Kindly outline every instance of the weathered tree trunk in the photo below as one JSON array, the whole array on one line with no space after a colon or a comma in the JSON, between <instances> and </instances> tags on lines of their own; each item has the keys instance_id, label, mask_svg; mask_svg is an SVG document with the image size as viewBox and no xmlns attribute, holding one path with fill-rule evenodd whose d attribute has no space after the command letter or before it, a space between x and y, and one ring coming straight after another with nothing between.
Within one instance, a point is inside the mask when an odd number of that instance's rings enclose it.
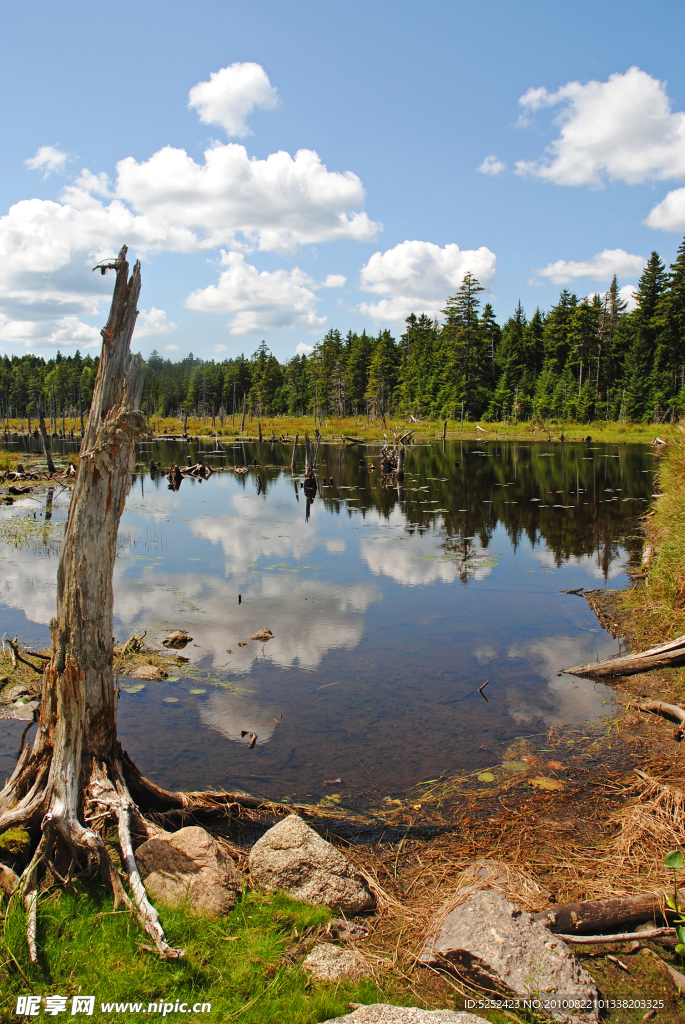
<instances>
[{"instance_id":1,"label":"weathered tree trunk","mask_svg":"<svg viewBox=\"0 0 685 1024\"><path fill-rule=\"evenodd\" d=\"M314 476L313 458L313 454L310 437L306 434L305 445L305 477L310 478Z\"/></svg>"},{"instance_id":2,"label":"weathered tree trunk","mask_svg":"<svg viewBox=\"0 0 685 1024\"><path fill-rule=\"evenodd\" d=\"M141 278L138 262L129 280L125 246L114 263L103 266L117 274L109 320L102 332L103 348L61 551L57 582L57 617L51 621L52 656L44 671L40 716L34 745L21 751L14 773L0 794L0 832L19 824L29 829L35 851L20 880L18 894L28 910L27 933L32 960L36 958L36 916L38 873L46 867L62 883L94 861L112 887L116 901L133 909L163 956L179 956L182 952L168 947L156 912L147 899L136 865L130 831L143 839L151 832L136 804L157 812L223 809L230 815L230 806L255 807L254 799L220 793L193 794L167 793L144 778L117 742L115 690L113 683L113 574L118 526L131 480L135 437L145 429L140 407L142 380L139 356L131 356L129 346L136 320ZM120 854L131 890L130 897L112 864L104 840L105 830L114 824L118 830Z\"/></svg>"},{"instance_id":3,"label":"weathered tree trunk","mask_svg":"<svg viewBox=\"0 0 685 1024\"><path fill-rule=\"evenodd\" d=\"M42 406L39 399L38 408L38 416L41 439L44 453L47 463L49 474L55 474L55 468L51 453L50 442L48 438L46 427L42 411Z\"/></svg>"},{"instance_id":4,"label":"weathered tree trunk","mask_svg":"<svg viewBox=\"0 0 685 1024\"><path fill-rule=\"evenodd\" d=\"M297 449L299 434L296 432L293 446L291 458L291 473L295 472Z\"/></svg>"}]
</instances>

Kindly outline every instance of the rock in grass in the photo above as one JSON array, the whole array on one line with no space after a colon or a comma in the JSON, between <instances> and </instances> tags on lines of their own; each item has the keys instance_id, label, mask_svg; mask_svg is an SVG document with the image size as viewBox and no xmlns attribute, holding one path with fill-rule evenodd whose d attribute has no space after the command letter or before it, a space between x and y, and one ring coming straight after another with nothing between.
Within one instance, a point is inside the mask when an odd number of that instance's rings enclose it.
<instances>
[{"instance_id":1,"label":"rock in grass","mask_svg":"<svg viewBox=\"0 0 685 1024\"><path fill-rule=\"evenodd\" d=\"M280 890L295 898L314 905L323 904L339 908L347 914L354 915L373 906L373 899L364 882L345 855L320 837L298 815L290 815L267 831L253 847L249 857L250 872L256 884L268 890Z\"/></svg>"},{"instance_id":2,"label":"rock in grass","mask_svg":"<svg viewBox=\"0 0 685 1024\"><path fill-rule=\"evenodd\" d=\"M236 894L242 891L242 877L231 858L206 830L196 826L189 826L170 834L152 838L140 846L135 853L141 876L149 893L169 906L187 905L192 913L216 918L229 913L235 905Z\"/></svg>"},{"instance_id":3,"label":"rock in grass","mask_svg":"<svg viewBox=\"0 0 685 1024\"><path fill-rule=\"evenodd\" d=\"M131 674L130 678L144 679L150 681L158 681L167 677L168 673L159 666L148 664L143 664L136 667Z\"/></svg>"},{"instance_id":4,"label":"rock in grass","mask_svg":"<svg viewBox=\"0 0 685 1024\"><path fill-rule=\"evenodd\" d=\"M572 1016L562 1009L552 1014L559 1020L596 1021L598 1017L597 1002L599 993L593 980L577 961L566 944L497 891L485 890L476 893L449 913L437 930L428 940L419 958L425 964L453 965L460 976L481 991L516 998L547 998L559 1001L579 1000L590 1005L589 1009L575 1011Z\"/></svg>"},{"instance_id":5,"label":"rock in grass","mask_svg":"<svg viewBox=\"0 0 685 1024\"><path fill-rule=\"evenodd\" d=\"M316 945L301 964L303 970L310 974L313 980L320 981L337 982L345 980L358 980L369 973L358 958L350 951L329 943L322 943Z\"/></svg>"},{"instance_id":6,"label":"rock in grass","mask_svg":"<svg viewBox=\"0 0 685 1024\"><path fill-rule=\"evenodd\" d=\"M399 1007L387 1004L369 1004L358 1008L352 1013L343 1017L329 1020L326 1024L487 1024L486 1019L467 1012L453 1011L447 1009L425 1010L414 1007Z\"/></svg>"}]
</instances>

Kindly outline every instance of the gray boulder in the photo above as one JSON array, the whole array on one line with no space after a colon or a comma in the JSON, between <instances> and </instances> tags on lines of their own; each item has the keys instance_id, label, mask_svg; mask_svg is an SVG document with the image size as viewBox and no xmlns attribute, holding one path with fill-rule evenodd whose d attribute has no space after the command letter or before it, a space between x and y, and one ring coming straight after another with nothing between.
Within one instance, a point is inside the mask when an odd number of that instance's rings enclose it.
<instances>
[{"instance_id":1,"label":"gray boulder","mask_svg":"<svg viewBox=\"0 0 685 1024\"><path fill-rule=\"evenodd\" d=\"M593 980L576 960L564 942L498 892L491 890L484 890L476 893L449 913L436 932L427 942L419 958L425 964L452 964L460 976L481 990L495 994L524 999L536 998L552 1000L560 1006L549 1010L558 1020L596 1021L598 1017L597 1003L599 993ZM585 1009L564 1010L561 1004L570 1000L580 1000L591 1005Z\"/></svg>"},{"instance_id":2,"label":"gray boulder","mask_svg":"<svg viewBox=\"0 0 685 1024\"><path fill-rule=\"evenodd\" d=\"M304 960L301 966L315 980L321 981L336 982L347 980L357 980L369 974L360 960L350 951L329 943L322 943L316 945Z\"/></svg>"},{"instance_id":3,"label":"gray boulder","mask_svg":"<svg viewBox=\"0 0 685 1024\"><path fill-rule=\"evenodd\" d=\"M267 890L280 890L295 898L311 904L324 904L339 908L347 914L354 915L373 906L373 899L364 882L345 855L315 833L298 815L290 815L267 831L253 847L249 857L250 873L256 884Z\"/></svg>"},{"instance_id":4,"label":"gray boulder","mask_svg":"<svg viewBox=\"0 0 685 1024\"><path fill-rule=\"evenodd\" d=\"M358 1008L352 1013L346 1016L329 1020L326 1024L489 1024L485 1019L468 1012L462 1012L440 1009L431 1011L412 1007L399 1007L386 1004L369 1004Z\"/></svg>"},{"instance_id":5,"label":"gray boulder","mask_svg":"<svg viewBox=\"0 0 685 1024\"><path fill-rule=\"evenodd\" d=\"M141 876L149 893L169 906L188 905L192 914L201 914L216 918L229 913L235 905L236 895L242 891L242 877L231 858L209 833L197 826L189 826L178 831L149 839L138 848L135 854Z\"/></svg>"}]
</instances>

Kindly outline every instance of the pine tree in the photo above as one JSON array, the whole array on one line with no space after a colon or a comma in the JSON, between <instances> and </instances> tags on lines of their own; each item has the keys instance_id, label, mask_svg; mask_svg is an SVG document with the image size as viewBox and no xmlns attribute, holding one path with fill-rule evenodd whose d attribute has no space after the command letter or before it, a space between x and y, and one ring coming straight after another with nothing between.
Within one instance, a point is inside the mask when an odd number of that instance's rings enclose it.
<instances>
[{"instance_id":1,"label":"pine tree","mask_svg":"<svg viewBox=\"0 0 685 1024\"><path fill-rule=\"evenodd\" d=\"M637 305L634 315L636 326L635 339L626 359L625 371L626 377L626 412L629 418L636 420L648 418L654 410L650 406L654 383L652 376L660 326L659 317L661 299L667 283L666 270L657 252L653 252L638 283L638 288L636 297Z\"/></svg>"},{"instance_id":2,"label":"pine tree","mask_svg":"<svg viewBox=\"0 0 685 1024\"><path fill-rule=\"evenodd\" d=\"M488 342L481 331L478 313L480 302L477 295L484 290L474 275L467 271L458 292L449 299L443 312L448 317L442 333L442 351L443 363L442 384L438 398L439 409L443 414L453 410L453 416L462 400L468 413L478 416L487 405L490 397L487 390L488 367L490 360L490 354L486 347Z\"/></svg>"},{"instance_id":3,"label":"pine tree","mask_svg":"<svg viewBox=\"0 0 685 1024\"><path fill-rule=\"evenodd\" d=\"M560 293L559 302L550 311L545 320L544 331L544 351L545 361L549 362L555 373L562 373L568 356L570 340L569 335L571 330L573 314L578 302L576 295L565 289Z\"/></svg>"},{"instance_id":4,"label":"pine tree","mask_svg":"<svg viewBox=\"0 0 685 1024\"><path fill-rule=\"evenodd\" d=\"M663 418L670 411L672 417L681 402L681 394L685 386L685 239L678 250L675 262L671 265L667 281L667 287L662 294L657 311L658 328L654 361L651 402L655 417L659 415Z\"/></svg>"},{"instance_id":5,"label":"pine tree","mask_svg":"<svg viewBox=\"0 0 685 1024\"><path fill-rule=\"evenodd\" d=\"M357 413L365 405L369 374L369 370L373 349L372 339L363 331L361 335L354 334L350 331L346 337L345 346L346 386L348 400Z\"/></svg>"},{"instance_id":6,"label":"pine tree","mask_svg":"<svg viewBox=\"0 0 685 1024\"><path fill-rule=\"evenodd\" d=\"M385 415L392 410L395 403L395 388L397 381L397 351L394 339L388 330L380 331L374 350L369 369L369 378L365 397L370 402L374 412L385 424Z\"/></svg>"}]
</instances>

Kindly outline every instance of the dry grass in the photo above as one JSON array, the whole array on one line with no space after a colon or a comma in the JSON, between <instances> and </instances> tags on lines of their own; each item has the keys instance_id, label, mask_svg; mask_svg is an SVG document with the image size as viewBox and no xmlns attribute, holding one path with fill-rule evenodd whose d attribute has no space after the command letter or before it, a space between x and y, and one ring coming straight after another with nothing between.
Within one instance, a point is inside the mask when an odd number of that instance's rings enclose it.
<instances>
[{"instance_id":1,"label":"dry grass","mask_svg":"<svg viewBox=\"0 0 685 1024\"><path fill-rule=\"evenodd\" d=\"M678 786L668 784L641 772L637 780L626 792L631 798L628 804L612 815L612 823L618 827L618 833L607 846L607 867L618 877L636 877L642 882L648 883L656 876L660 880L663 874L661 867L665 852L685 845L685 792Z\"/></svg>"},{"instance_id":2,"label":"dry grass","mask_svg":"<svg viewBox=\"0 0 685 1024\"><path fill-rule=\"evenodd\" d=\"M476 430L476 422L447 421L447 437L465 439L505 437L511 440L519 439L544 441L563 437L569 441L582 441L589 435L598 441L615 442L650 443L654 436L655 427L650 424L597 421L587 424L564 421L535 421L504 425L498 422L477 421L482 430ZM246 417L244 433L240 433L241 413L234 417L226 416L222 425L219 418L188 416L185 428L191 437L240 437L252 439L257 437L260 422L264 439L268 441L272 428L277 439L282 435L293 438L296 431L302 438L305 432L313 434L315 427L313 416L270 415ZM426 418L416 424L399 415L386 415L386 426L376 417L367 422L365 415L340 417L329 416L316 425L325 440L332 441L348 435L367 440L383 440L385 435L391 438L393 429L404 426L413 429L418 441L427 442L443 436L444 419ZM153 415L148 419L152 434L179 434L183 432L184 420L178 417ZM73 430L75 440L80 439L80 423L78 418L67 417L64 424L68 438ZM674 437L678 428L668 425L660 425L660 436L668 440ZM9 430L23 433L26 429L26 419L12 419ZM58 431L62 431L62 419L58 417Z\"/></svg>"},{"instance_id":3,"label":"dry grass","mask_svg":"<svg viewBox=\"0 0 685 1024\"><path fill-rule=\"evenodd\" d=\"M623 896L649 891L661 894L670 887L670 873L662 866L666 851L685 844L685 772L673 772L666 761L651 760L652 773L640 772L606 783L601 793L590 788L579 790L570 804L563 798L554 796L548 803L524 802L522 793L516 807L497 818L482 818L447 835L427 841L411 839L391 847L346 848L377 894L379 911L373 936L364 945L364 955L377 980L391 973L415 985L417 959L429 935L435 932L448 913L480 889L491 886L531 913L551 904ZM579 823L573 835L561 831L569 814ZM655 775L672 776L667 782ZM492 865L490 874L483 868Z\"/></svg>"}]
</instances>

